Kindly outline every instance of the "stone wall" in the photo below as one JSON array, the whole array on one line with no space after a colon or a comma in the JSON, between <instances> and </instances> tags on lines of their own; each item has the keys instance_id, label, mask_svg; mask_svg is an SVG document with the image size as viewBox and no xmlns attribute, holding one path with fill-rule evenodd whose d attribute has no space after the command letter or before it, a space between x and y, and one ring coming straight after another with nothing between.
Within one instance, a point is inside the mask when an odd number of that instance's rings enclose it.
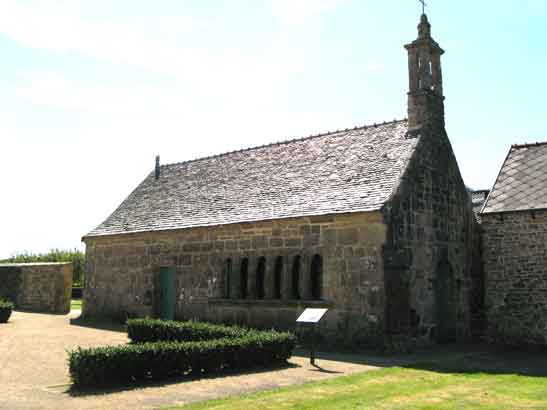
<instances>
[{"instance_id":1,"label":"stone wall","mask_svg":"<svg viewBox=\"0 0 547 410\"><path fill-rule=\"evenodd\" d=\"M487 334L491 341L499 343L521 344L547 344L547 211L525 211L499 214L482 214L485 273L486 301L488 329Z\"/></svg>"},{"instance_id":2,"label":"stone wall","mask_svg":"<svg viewBox=\"0 0 547 410\"><path fill-rule=\"evenodd\" d=\"M138 315L157 315L160 303L157 275L161 266L171 266L177 268L174 283L176 291L176 318L196 318L227 322L245 323L255 326L290 328L304 308L310 306L322 306L331 308L325 319L325 326L335 334L353 337L371 322L382 322L384 310L382 251L386 229L379 212L310 217L161 232L86 238L86 282L84 292L84 315L123 315L123 311ZM319 254L322 260L321 289L319 298L313 296L310 274L313 256ZM260 300L256 290L257 273L261 258L265 258L264 269L264 296ZM292 276L296 255L300 257L300 277L298 295L292 289ZM248 264L247 299L242 297L240 283L243 262ZM231 268L230 286L226 282L226 266L229 259ZM276 291L275 279L276 272L280 273L281 284Z\"/></svg>"},{"instance_id":3,"label":"stone wall","mask_svg":"<svg viewBox=\"0 0 547 410\"><path fill-rule=\"evenodd\" d=\"M0 294L6 293L15 304L17 309L21 309L42 312L67 314L70 310L72 282L72 274L73 268L72 263L28 263L26 264L12 264L0 265L0 285L3 289Z\"/></svg>"},{"instance_id":4,"label":"stone wall","mask_svg":"<svg viewBox=\"0 0 547 410\"><path fill-rule=\"evenodd\" d=\"M384 249L387 305L386 310L388 332L395 334L405 333L422 334L430 332L439 340L465 339L470 335L473 316L480 314L482 292L480 250L480 232L472 211L471 201L460 174L457 162L444 128L442 107L435 106L438 102L432 101L428 112L433 113L425 126L411 131L408 137L421 138L394 199L384 208L385 222L390 228L386 245Z\"/></svg>"}]
</instances>

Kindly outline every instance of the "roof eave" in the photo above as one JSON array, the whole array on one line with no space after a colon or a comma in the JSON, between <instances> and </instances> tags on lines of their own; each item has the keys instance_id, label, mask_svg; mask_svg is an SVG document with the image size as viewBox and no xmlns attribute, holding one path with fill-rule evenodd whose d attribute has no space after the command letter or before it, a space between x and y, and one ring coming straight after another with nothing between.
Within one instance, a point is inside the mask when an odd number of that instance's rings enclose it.
<instances>
[{"instance_id":1,"label":"roof eave","mask_svg":"<svg viewBox=\"0 0 547 410\"><path fill-rule=\"evenodd\" d=\"M159 233L176 231L193 229L221 227L230 225L252 223L292 219L307 218L342 215L347 214L370 213L377 212L381 212L387 202L375 207L367 209L361 209L353 211L346 211L336 212L320 213L305 215L290 216L277 218L260 219L240 221L220 224L200 224L191 226L175 227L149 230L149 229L136 230L121 232L92 234L90 233L82 237L81 241L85 243L86 240L93 239L126 235L149 233Z\"/></svg>"},{"instance_id":2,"label":"roof eave","mask_svg":"<svg viewBox=\"0 0 547 410\"><path fill-rule=\"evenodd\" d=\"M482 216L491 215L496 215L514 213L535 212L547 211L547 207L543 207L541 208L532 208L520 209L510 210L494 211L482 212L478 214Z\"/></svg>"}]
</instances>

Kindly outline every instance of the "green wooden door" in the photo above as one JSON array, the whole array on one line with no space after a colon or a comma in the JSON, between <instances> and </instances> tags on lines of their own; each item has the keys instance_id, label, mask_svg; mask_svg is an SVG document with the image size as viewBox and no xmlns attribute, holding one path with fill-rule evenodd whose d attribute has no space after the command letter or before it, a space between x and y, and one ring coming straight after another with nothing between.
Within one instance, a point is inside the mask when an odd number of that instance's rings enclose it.
<instances>
[{"instance_id":1,"label":"green wooden door","mask_svg":"<svg viewBox=\"0 0 547 410\"><path fill-rule=\"evenodd\" d=\"M161 267L160 270L161 296L161 318L165 320L173 320L175 311L175 296L174 279L175 267Z\"/></svg>"}]
</instances>

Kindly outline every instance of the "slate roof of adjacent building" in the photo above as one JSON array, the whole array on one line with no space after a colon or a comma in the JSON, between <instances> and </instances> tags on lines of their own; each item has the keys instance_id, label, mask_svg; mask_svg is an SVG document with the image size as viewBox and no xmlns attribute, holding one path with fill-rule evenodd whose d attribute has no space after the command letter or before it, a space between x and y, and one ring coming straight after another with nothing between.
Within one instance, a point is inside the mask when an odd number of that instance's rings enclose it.
<instances>
[{"instance_id":1,"label":"slate roof of adjacent building","mask_svg":"<svg viewBox=\"0 0 547 410\"><path fill-rule=\"evenodd\" d=\"M517 145L512 146L502 167L492 190L482 210L483 214L492 213L530 210L547 209L547 142L533 144Z\"/></svg>"},{"instance_id":2,"label":"slate roof of adjacent building","mask_svg":"<svg viewBox=\"0 0 547 410\"><path fill-rule=\"evenodd\" d=\"M153 171L102 224L89 233L86 237L139 232L166 230L328 214L379 210L394 192L420 137L409 137L407 120L340 131L253 148L175 164L161 165L159 179Z\"/></svg>"}]
</instances>

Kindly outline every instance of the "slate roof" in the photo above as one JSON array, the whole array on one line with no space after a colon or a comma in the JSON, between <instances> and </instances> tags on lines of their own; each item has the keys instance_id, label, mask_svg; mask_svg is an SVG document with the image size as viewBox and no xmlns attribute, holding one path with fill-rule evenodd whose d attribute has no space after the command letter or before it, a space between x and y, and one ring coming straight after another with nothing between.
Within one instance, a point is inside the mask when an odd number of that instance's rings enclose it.
<instances>
[{"instance_id":1,"label":"slate roof","mask_svg":"<svg viewBox=\"0 0 547 410\"><path fill-rule=\"evenodd\" d=\"M330 133L253 148L185 162L161 166L159 180L152 172L102 224L89 233L87 237L137 232L165 230L305 216L379 210L392 195L420 137L407 137L408 123L403 120Z\"/></svg>"},{"instance_id":2,"label":"slate roof","mask_svg":"<svg viewBox=\"0 0 547 410\"><path fill-rule=\"evenodd\" d=\"M492 213L540 209L547 209L547 142L512 146L498 176L498 177L482 211L483 214Z\"/></svg>"}]
</instances>

